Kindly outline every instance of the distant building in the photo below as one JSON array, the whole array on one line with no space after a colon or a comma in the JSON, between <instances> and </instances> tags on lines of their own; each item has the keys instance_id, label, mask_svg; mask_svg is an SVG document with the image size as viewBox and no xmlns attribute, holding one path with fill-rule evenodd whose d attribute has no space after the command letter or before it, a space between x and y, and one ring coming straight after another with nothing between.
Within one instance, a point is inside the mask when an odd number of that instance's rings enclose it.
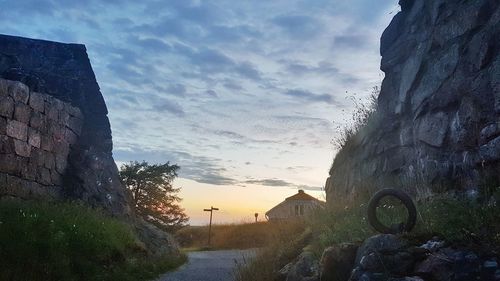
<instances>
[{"instance_id":1,"label":"distant building","mask_svg":"<svg viewBox=\"0 0 500 281\"><path fill-rule=\"evenodd\" d=\"M276 220L281 220L300 217L310 214L316 208L324 206L324 202L317 199L307 194L303 190L299 190L298 193L285 199L285 200L271 209L265 213L266 218L271 221Z\"/></svg>"}]
</instances>

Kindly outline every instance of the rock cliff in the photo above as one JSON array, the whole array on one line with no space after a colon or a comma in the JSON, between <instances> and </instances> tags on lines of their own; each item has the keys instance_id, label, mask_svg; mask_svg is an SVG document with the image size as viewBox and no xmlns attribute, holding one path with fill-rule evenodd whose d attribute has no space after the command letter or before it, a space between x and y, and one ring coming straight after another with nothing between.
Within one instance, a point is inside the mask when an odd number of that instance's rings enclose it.
<instances>
[{"instance_id":1,"label":"rock cliff","mask_svg":"<svg viewBox=\"0 0 500 281\"><path fill-rule=\"evenodd\" d=\"M499 185L500 179L500 2L493 0L460 1L452 0L401 0L401 11L394 18L381 37L380 51L382 56L381 68L385 75L378 101L378 107L372 121L355 136L335 157L326 185L327 201L331 204L351 201L359 196L384 187L403 188L415 195L422 195L453 190L475 194L479 191Z\"/></svg>"}]
</instances>

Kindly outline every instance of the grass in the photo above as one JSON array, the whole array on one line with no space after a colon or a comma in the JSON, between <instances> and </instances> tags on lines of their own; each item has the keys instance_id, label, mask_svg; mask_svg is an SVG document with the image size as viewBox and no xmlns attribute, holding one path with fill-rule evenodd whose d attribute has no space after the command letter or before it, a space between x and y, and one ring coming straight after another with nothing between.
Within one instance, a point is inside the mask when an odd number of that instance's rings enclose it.
<instances>
[{"instance_id":1,"label":"grass","mask_svg":"<svg viewBox=\"0 0 500 281\"><path fill-rule=\"evenodd\" d=\"M155 260L148 260L137 243L136 237L127 225L100 212L81 205L69 203L51 203L24 201L11 201L1 200L0 205L0 280L128 280L148 280L183 263L185 257L166 257Z\"/></svg>"},{"instance_id":2,"label":"grass","mask_svg":"<svg viewBox=\"0 0 500 281\"><path fill-rule=\"evenodd\" d=\"M274 237L279 236L280 233L288 231L292 225L280 223L259 222L257 223L229 224L220 224L212 225L211 245L207 248L208 240L208 226L188 226L181 229L175 233L176 239L185 250L204 250L227 249L238 249L259 248L267 246L273 241Z\"/></svg>"},{"instance_id":3,"label":"grass","mask_svg":"<svg viewBox=\"0 0 500 281\"><path fill-rule=\"evenodd\" d=\"M371 236L376 234L369 225L366 218L366 204L360 204L355 207L319 210L306 221L303 229L308 229L308 239L289 239L293 237L297 237L297 233L283 234L277 237L246 267L239 270L239 281L275 280L278 275L278 270L296 257L304 249L311 252L319 259L324 249L332 245L347 242L359 243ZM500 251L500 207L498 203L484 204L464 199L445 197L435 197L430 200L421 201L417 203L418 216L416 227L412 232L405 234L406 238L418 244L434 236L444 239L450 244L474 249L478 251L491 253ZM378 210L390 224L403 217L393 212L400 213L388 203L385 210Z\"/></svg>"},{"instance_id":4,"label":"grass","mask_svg":"<svg viewBox=\"0 0 500 281\"><path fill-rule=\"evenodd\" d=\"M240 281L250 280L269 281L274 281L280 269L300 254L310 241L312 234L303 221L289 221L291 222L270 223L274 229L279 231L274 231L268 245L259 251L257 257L244 266L240 266L236 272L236 276L235 280Z\"/></svg>"}]
</instances>

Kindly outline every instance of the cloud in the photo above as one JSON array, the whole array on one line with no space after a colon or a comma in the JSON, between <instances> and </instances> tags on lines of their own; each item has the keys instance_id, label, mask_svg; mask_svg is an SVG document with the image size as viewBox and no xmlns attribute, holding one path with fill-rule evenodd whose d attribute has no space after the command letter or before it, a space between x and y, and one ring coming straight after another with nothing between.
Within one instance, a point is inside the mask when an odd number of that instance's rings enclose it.
<instances>
[{"instance_id":1,"label":"cloud","mask_svg":"<svg viewBox=\"0 0 500 281\"><path fill-rule=\"evenodd\" d=\"M279 179L262 179L258 180L252 179L254 180L247 180L242 183L261 185L266 186L284 186L282 187L289 186L293 186L293 184Z\"/></svg>"},{"instance_id":2,"label":"cloud","mask_svg":"<svg viewBox=\"0 0 500 281\"><path fill-rule=\"evenodd\" d=\"M315 36L320 33L323 29L320 22L316 18L305 15L280 15L273 18L272 22L284 30L292 37L295 39L307 39Z\"/></svg>"},{"instance_id":3,"label":"cloud","mask_svg":"<svg viewBox=\"0 0 500 281\"><path fill-rule=\"evenodd\" d=\"M284 92L285 95L302 100L308 101L311 102L323 102L328 103L330 104L335 103L334 97L328 94L315 94L311 92L306 90L294 89L289 89Z\"/></svg>"},{"instance_id":4,"label":"cloud","mask_svg":"<svg viewBox=\"0 0 500 281\"><path fill-rule=\"evenodd\" d=\"M339 48L361 48L366 47L369 41L367 40L366 35L356 34L351 34L347 35L340 35L335 37L334 40L334 49Z\"/></svg>"},{"instance_id":5,"label":"cloud","mask_svg":"<svg viewBox=\"0 0 500 281\"><path fill-rule=\"evenodd\" d=\"M163 98L158 100L160 101L152 106L152 110L159 112L168 112L173 114L179 117L181 117L185 116L185 113L182 107L176 102L174 102Z\"/></svg>"}]
</instances>

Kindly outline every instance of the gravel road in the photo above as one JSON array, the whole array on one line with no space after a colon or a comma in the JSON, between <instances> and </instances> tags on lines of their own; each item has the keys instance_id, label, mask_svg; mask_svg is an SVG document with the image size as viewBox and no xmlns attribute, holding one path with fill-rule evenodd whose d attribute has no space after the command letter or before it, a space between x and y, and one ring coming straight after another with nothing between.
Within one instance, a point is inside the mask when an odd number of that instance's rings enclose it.
<instances>
[{"instance_id":1,"label":"gravel road","mask_svg":"<svg viewBox=\"0 0 500 281\"><path fill-rule=\"evenodd\" d=\"M188 252L188 262L175 271L161 276L157 281L234 281L234 274L237 264L243 264L255 256L256 251L251 249L252 250L233 250Z\"/></svg>"}]
</instances>

